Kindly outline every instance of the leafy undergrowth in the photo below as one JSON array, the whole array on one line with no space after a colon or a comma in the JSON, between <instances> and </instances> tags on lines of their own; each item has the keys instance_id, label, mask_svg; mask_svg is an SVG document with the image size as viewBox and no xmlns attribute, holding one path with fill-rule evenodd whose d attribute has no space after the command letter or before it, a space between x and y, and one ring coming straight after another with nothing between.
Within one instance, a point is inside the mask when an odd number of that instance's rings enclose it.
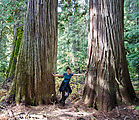
<instances>
[{"instance_id":1,"label":"leafy undergrowth","mask_svg":"<svg viewBox=\"0 0 139 120\"><path fill-rule=\"evenodd\" d=\"M139 120L139 111L138 106L134 106L134 105L129 106L123 105L118 107L107 113L101 112L96 111L95 109L86 107L86 105L84 105L80 97L73 100L71 96L67 99L66 104L63 108L60 104L47 105L33 106L26 106L22 104L17 106L16 106L13 104L11 104L0 109L0 120L23 120L21 119L28 120L37 120L35 119L42 120Z\"/></svg>"}]
</instances>

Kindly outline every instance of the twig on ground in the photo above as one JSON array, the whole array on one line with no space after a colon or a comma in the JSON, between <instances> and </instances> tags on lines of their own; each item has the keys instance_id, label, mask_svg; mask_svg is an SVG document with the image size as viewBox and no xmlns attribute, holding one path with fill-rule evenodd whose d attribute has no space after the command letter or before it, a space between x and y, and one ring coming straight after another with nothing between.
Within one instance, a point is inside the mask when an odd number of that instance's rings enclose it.
<instances>
[{"instance_id":1,"label":"twig on ground","mask_svg":"<svg viewBox=\"0 0 139 120\"><path fill-rule=\"evenodd\" d=\"M8 112L11 119L12 117L12 120L16 120L16 116L15 118L14 113L12 110L8 110L10 111Z\"/></svg>"},{"instance_id":2,"label":"twig on ground","mask_svg":"<svg viewBox=\"0 0 139 120\"><path fill-rule=\"evenodd\" d=\"M116 109L118 117L122 115L120 113L118 107L116 107Z\"/></svg>"},{"instance_id":3,"label":"twig on ground","mask_svg":"<svg viewBox=\"0 0 139 120\"><path fill-rule=\"evenodd\" d=\"M24 119L28 119L29 115L29 113L32 111L30 110L28 111L27 111L24 117Z\"/></svg>"},{"instance_id":4,"label":"twig on ground","mask_svg":"<svg viewBox=\"0 0 139 120\"><path fill-rule=\"evenodd\" d=\"M128 118L129 118L129 116L125 116L124 119L125 120Z\"/></svg>"},{"instance_id":5,"label":"twig on ground","mask_svg":"<svg viewBox=\"0 0 139 120\"><path fill-rule=\"evenodd\" d=\"M1 105L0 104L0 109L5 109L7 107L5 107Z\"/></svg>"}]
</instances>

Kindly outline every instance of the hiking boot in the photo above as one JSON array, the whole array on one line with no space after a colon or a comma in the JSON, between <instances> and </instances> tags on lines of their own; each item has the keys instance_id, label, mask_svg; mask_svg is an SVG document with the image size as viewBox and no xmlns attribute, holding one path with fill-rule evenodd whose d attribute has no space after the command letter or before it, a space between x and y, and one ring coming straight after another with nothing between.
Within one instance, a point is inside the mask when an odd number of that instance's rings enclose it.
<instances>
[{"instance_id":1,"label":"hiking boot","mask_svg":"<svg viewBox=\"0 0 139 120\"><path fill-rule=\"evenodd\" d=\"M60 102L62 103L62 106L65 106L65 101Z\"/></svg>"}]
</instances>

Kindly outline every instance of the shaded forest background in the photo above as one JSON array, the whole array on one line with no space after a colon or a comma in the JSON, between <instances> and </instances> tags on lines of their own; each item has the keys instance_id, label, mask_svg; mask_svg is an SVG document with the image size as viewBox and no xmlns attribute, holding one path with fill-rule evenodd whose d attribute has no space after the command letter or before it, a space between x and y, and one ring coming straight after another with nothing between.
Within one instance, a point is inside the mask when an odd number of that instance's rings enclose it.
<instances>
[{"instance_id":1,"label":"shaded forest background","mask_svg":"<svg viewBox=\"0 0 139 120\"><path fill-rule=\"evenodd\" d=\"M71 66L72 72L77 73L83 73L86 68L87 47L88 45L88 33L89 11L88 4L87 0L80 0L72 1L68 2L59 0L58 9L58 44L57 67L57 72L60 74L65 71L65 66ZM27 0L23 1L24 0L1 0L0 5L0 23L1 21L0 28L0 82L2 82L8 77L14 74L15 64L9 64L12 63L16 63L19 49L23 34L24 18L27 6ZM124 38L126 50L126 54L130 76L131 80L136 91L138 91L139 89L139 46L138 38L139 20L138 15L139 17L138 8L139 2L136 0L126 0L124 3ZM71 83L77 83L71 86L77 90L83 86L80 84L84 82L84 77L74 77ZM56 79L57 87L59 87L59 79Z\"/></svg>"}]
</instances>

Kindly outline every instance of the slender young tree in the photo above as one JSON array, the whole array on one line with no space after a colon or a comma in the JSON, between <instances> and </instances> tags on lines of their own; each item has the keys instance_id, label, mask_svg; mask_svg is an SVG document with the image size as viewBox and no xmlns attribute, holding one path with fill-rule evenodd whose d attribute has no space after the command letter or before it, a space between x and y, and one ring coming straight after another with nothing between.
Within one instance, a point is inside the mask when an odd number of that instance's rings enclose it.
<instances>
[{"instance_id":1,"label":"slender young tree","mask_svg":"<svg viewBox=\"0 0 139 120\"><path fill-rule=\"evenodd\" d=\"M19 50L23 35L23 25L22 24L18 24L16 27L14 38L14 42L12 43L14 43L11 57L10 58L9 66L7 72L7 77L9 77L14 76L15 68L16 68L17 58Z\"/></svg>"},{"instance_id":2,"label":"slender young tree","mask_svg":"<svg viewBox=\"0 0 139 120\"><path fill-rule=\"evenodd\" d=\"M125 102L132 103L136 98L135 92L133 88L131 83L126 59L126 55L124 45L123 34L124 36L123 12L124 0L90 0L90 8L89 15L90 13L89 32L88 51L88 55L87 68L88 74L86 78L85 83L83 94L83 98L85 103L91 106L93 106L99 110L105 111L109 111L117 105L121 103L121 102Z\"/></svg>"},{"instance_id":3,"label":"slender young tree","mask_svg":"<svg viewBox=\"0 0 139 120\"><path fill-rule=\"evenodd\" d=\"M15 89L15 99L17 104L21 102L23 102L26 104L36 105L41 104L47 104L52 102L56 99L55 92L55 83L54 78L51 74L55 72L56 68L57 45L57 0L28 0L27 12L26 15L25 19L24 28L23 39L21 44L18 58L16 67L14 80L13 89Z\"/></svg>"}]
</instances>

